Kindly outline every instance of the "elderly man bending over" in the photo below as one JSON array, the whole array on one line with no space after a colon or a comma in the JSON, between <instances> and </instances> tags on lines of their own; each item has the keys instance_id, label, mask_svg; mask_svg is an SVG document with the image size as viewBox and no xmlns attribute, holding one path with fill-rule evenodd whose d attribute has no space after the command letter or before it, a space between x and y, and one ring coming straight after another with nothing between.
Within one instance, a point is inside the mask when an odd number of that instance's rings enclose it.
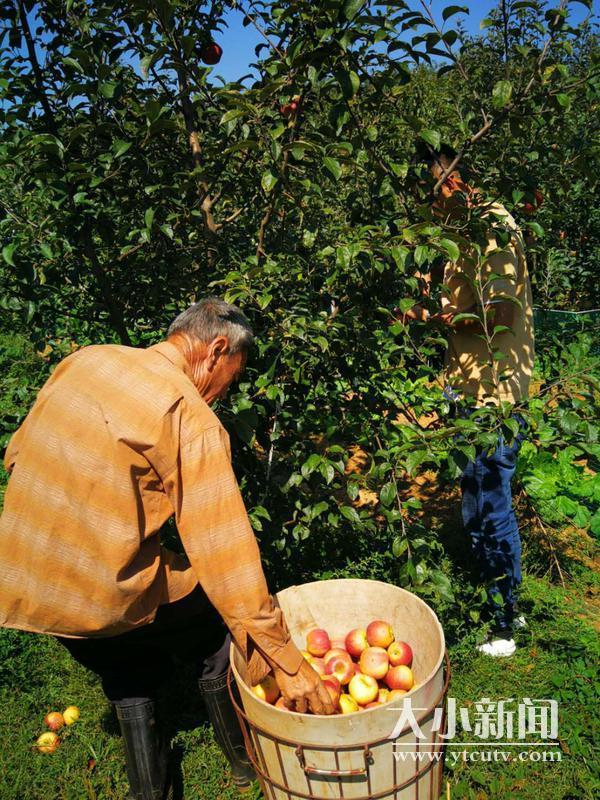
<instances>
[{"instance_id":1,"label":"elderly man bending over","mask_svg":"<svg viewBox=\"0 0 600 800\"><path fill-rule=\"evenodd\" d=\"M241 733L225 685L230 634L246 659L251 680L256 683L272 668L285 700L299 710L333 713L331 701L318 676L301 655L267 589L258 549L231 466L228 436L210 407L242 372L253 336L246 318L236 307L212 297L187 308L171 325L167 340L147 349L108 345L84 347L61 362L40 392L31 412L11 439L4 462L11 474L0 524L0 625L56 636L76 660L99 675L107 698L115 705L124 741L132 799L155 800L169 795L168 752L154 722L156 686L170 674L174 658L196 663L200 688L218 741L230 764L236 786L246 788L254 776L244 752ZM161 547L159 529L173 514L187 558Z\"/></svg>"}]
</instances>

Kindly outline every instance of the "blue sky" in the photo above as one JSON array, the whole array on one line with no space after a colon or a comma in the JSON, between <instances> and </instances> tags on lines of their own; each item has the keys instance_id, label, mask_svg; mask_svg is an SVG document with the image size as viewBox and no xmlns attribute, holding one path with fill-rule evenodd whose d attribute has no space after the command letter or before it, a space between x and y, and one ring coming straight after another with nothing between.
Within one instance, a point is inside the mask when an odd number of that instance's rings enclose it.
<instances>
[{"instance_id":1,"label":"blue sky","mask_svg":"<svg viewBox=\"0 0 600 800\"><path fill-rule=\"evenodd\" d=\"M255 60L254 47L264 40L253 26L242 27L243 13L231 11L227 16L228 28L223 35L215 38L223 46L224 52L221 62L213 71L213 79L219 75L228 81L236 80L248 72L248 65ZM449 27L458 20L462 20L465 27L470 33L479 33L480 23L488 14L490 10L498 5L497 0L455 0L433 0L432 7L437 20L441 22L441 12L446 6L456 4L470 8L470 15L457 15L447 22ZM581 3L570 3L573 22L581 20L589 12ZM594 6L597 13L600 0L595 0ZM555 7L558 3L553 3L548 7ZM414 2L414 8L418 8L418 3Z\"/></svg>"}]
</instances>

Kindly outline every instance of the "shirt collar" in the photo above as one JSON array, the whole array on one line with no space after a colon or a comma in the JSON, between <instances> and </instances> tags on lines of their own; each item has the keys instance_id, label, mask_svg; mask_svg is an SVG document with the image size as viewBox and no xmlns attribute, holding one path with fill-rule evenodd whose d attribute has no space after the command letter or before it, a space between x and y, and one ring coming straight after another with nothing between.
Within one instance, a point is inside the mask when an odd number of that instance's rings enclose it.
<instances>
[{"instance_id":1,"label":"shirt collar","mask_svg":"<svg viewBox=\"0 0 600 800\"><path fill-rule=\"evenodd\" d=\"M178 368L182 370L189 379L193 382L193 376L191 368L184 356L175 345L165 340L149 348L150 349L159 353L172 363Z\"/></svg>"}]
</instances>

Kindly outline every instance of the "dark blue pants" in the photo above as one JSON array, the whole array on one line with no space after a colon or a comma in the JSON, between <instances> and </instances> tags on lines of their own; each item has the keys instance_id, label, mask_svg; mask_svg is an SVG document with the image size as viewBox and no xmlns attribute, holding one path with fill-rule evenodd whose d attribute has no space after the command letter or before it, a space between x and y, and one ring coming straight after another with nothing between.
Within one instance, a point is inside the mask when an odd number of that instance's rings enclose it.
<instances>
[{"instance_id":1,"label":"dark blue pants","mask_svg":"<svg viewBox=\"0 0 600 800\"><path fill-rule=\"evenodd\" d=\"M521 544L517 522L512 503L511 481L515 471L518 451L523 437L519 435L509 447L501 440L499 446L491 456L479 451L474 462L469 463L461 478L463 524L471 539L472 549L488 591L489 604L495 627L501 631L510 630L513 621L518 588L521 581Z\"/></svg>"}]
</instances>

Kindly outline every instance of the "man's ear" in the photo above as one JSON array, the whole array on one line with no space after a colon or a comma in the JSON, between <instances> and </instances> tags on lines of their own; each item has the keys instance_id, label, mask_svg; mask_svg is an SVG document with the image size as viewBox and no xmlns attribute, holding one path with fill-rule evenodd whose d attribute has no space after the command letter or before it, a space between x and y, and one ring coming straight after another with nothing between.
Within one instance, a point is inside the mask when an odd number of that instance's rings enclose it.
<instances>
[{"instance_id":1,"label":"man's ear","mask_svg":"<svg viewBox=\"0 0 600 800\"><path fill-rule=\"evenodd\" d=\"M210 344L208 348L207 358L209 369L213 369L220 357L226 355L229 350L229 342L227 336L217 336Z\"/></svg>"}]
</instances>

